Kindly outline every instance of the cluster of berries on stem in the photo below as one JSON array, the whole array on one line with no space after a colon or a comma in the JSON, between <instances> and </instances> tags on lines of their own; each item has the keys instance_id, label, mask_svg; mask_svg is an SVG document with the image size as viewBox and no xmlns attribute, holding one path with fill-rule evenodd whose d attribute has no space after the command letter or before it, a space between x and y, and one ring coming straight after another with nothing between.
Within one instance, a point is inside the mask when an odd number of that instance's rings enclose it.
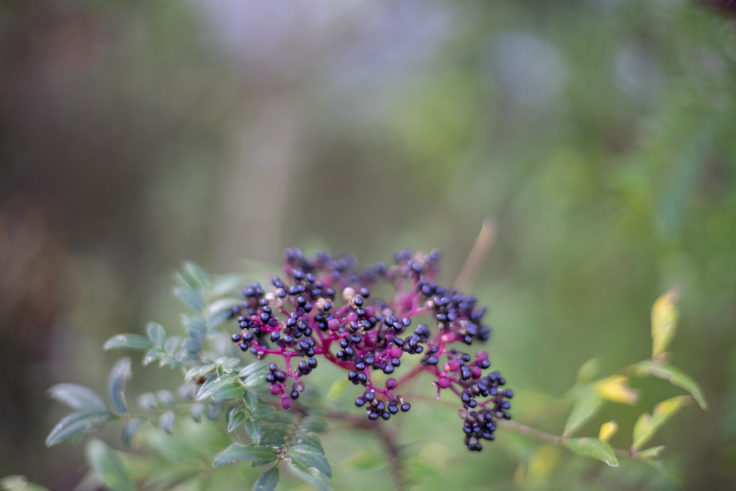
<instances>
[{"instance_id":1,"label":"cluster of berries on stem","mask_svg":"<svg viewBox=\"0 0 736 491\"><path fill-rule=\"evenodd\" d=\"M271 363L268 378L270 394L280 397L280 406L287 410L305 389L303 379L316 369L320 358L345 370L349 381L364 389L355 400L356 406L364 409L370 420L387 420L397 413L410 411L411 405L398 391L407 382L425 371L433 376L438 399L442 391L449 391L460 399L466 446L475 452L482 449L481 440L493 440L497 419L510 419L509 409L513 391L504 388L506 381L498 372L487 372L491 364L487 352L479 351L472 355L457 348L488 340L491 329L482 322L486 309L478 306L475 298L439 285L435 281L440 255L437 251L425 254L403 250L395 254L392 266L381 263L360 268L352 256L332 256L323 252L309 258L296 249L286 251L284 278L273 277L269 288L264 288L258 283L243 288L244 302L232 309L232 317L237 319L238 330L231 338L242 351L249 351L258 357L281 357L284 364Z\"/></svg>"}]
</instances>

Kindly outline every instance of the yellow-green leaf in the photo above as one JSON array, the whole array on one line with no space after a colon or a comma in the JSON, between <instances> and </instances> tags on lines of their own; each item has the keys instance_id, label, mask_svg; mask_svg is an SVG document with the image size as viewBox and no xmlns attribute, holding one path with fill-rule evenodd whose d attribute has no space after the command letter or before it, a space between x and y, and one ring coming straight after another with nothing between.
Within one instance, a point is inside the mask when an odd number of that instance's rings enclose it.
<instances>
[{"instance_id":1,"label":"yellow-green leaf","mask_svg":"<svg viewBox=\"0 0 736 491\"><path fill-rule=\"evenodd\" d=\"M703 410L707 409L707 403L699 385L688 375L676 368L662 363L646 360L633 366L634 372L638 375L651 375L668 381L674 385L683 389L689 392Z\"/></svg>"},{"instance_id":2,"label":"yellow-green leaf","mask_svg":"<svg viewBox=\"0 0 736 491\"><path fill-rule=\"evenodd\" d=\"M613 467L617 467L619 463L610 445L596 438L586 438L565 439L565 445L573 452L580 455L600 460Z\"/></svg>"},{"instance_id":3,"label":"yellow-green leaf","mask_svg":"<svg viewBox=\"0 0 736 491\"><path fill-rule=\"evenodd\" d=\"M599 439L602 441L607 442L614 436L618 429L618 424L612 420L602 424L599 433Z\"/></svg>"},{"instance_id":4,"label":"yellow-green leaf","mask_svg":"<svg viewBox=\"0 0 736 491\"><path fill-rule=\"evenodd\" d=\"M595 385L597 392L605 399L616 402L632 405L638 400L639 392L629 387L626 383L629 379L625 376L619 375L615 375L597 382Z\"/></svg>"},{"instance_id":5,"label":"yellow-green leaf","mask_svg":"<svg viewBox=\"0 0 736 491\"><path fill-rule=\"evenodd\" d=\"M604 401L600 394L591 386L587 386L580 389L565 426L563 434L566 436L570 435L579 428L592 417L600 408Z\"/></svg>"},{"instance_id":6,"label":"yellow-green leaf","mask_svg":"<svg viewBox=\"0 0 736 491\"><path fill-rule=\"evenodd\" d=\"M661 402L655 406L652 414L643 414L639 417L634 426L632 449L637 450L648 441L661 426L662 426L691 399L689 396L677 396Z\"/></svg>"},{"instance_id":7,"label":"yellow-green leaf","mask_svg":"<svg viewBox=\"0 0 736 491\"><path fill-rule=\"evenodd\" d=\"M648 449L638 452L638 457L644 459L653 458L658 457L665 448L665 446L655 446L657 447L652 447Z\"/></svg>"},{"instance_id":8,"label":"yellow-green leaf","mask_svg":"<svg viewBox=\"0 0 736 491\"><path fill-rule=\"evenodd\" d=\"M679 297L678 293L675 289L671 289L657 299L653 305L651 313L651 331L653 343L652 355L653 357L665 352L676 331L678 315L676 304Z\"/></svg>"}]
</instances>

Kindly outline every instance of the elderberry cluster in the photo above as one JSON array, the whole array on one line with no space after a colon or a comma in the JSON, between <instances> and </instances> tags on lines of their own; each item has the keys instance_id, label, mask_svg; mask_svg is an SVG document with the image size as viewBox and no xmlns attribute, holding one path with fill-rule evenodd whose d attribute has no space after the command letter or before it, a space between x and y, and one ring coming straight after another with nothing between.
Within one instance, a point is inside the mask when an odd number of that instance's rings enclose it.
<instances>
[{"instance_id":1,"label":"elderberry cluster","mask_svg":"<svg viewBox=\"0 0 736 491\"><path fill-rule=\"evenodd\" d=\"M249 351L258 357L277 356L283 358L283 364L272 363L267 377L270 393L281 398L281 407L288 409L304 390L304 378L318 367L318 356L344 369L350 382L363 388L363 392L355 401L356 406L364 409L369 419L390 419L392 415L411 410L411 404L397 391L404 383L425 372L433 377L438 396L443 389L455 393L463 403L466 443L470 450L481 450L480 439L492 440L497 419L509 418L511 391L498 388L506 382L496 371L483 377L483 371L490 367L487 353L481 351L472 356L455 348L456 344L472 345L475 341L487 341L491 328L482 322L486 309L477 306L476 298L438 285L435 281L440 255L437 251L427 254L403 250L395 253L392 266L381 263L360 268L352 256L332 256L323 252L309 258L296 249L286 251L284 277L273 277L267 289L256 282L243 288L244 301L232 310L232 315L238 321L238 330L231 339L242 351ZM373 292L388 291L390 296L377 295Z\"/></svg>"}]
</instances>

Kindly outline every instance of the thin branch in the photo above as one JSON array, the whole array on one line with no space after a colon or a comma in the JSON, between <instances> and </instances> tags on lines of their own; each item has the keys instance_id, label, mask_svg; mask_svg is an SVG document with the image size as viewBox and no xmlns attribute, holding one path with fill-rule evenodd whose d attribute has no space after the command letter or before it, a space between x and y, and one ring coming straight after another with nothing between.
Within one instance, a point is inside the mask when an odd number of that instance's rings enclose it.
<instances>
[{"instance_id":1,"label":"thin branch","mask_svg":"<svg viewBox=\"0 0 736 491\"><path fill-rule=\"evenodd\" d=\"M491 249L496 241L497 233L495 222L490 219L485 219L483 224L472 248L453 286L461 290L467 287L473 276L477 270L481 260Z\"/></svg>"}]
</instances>

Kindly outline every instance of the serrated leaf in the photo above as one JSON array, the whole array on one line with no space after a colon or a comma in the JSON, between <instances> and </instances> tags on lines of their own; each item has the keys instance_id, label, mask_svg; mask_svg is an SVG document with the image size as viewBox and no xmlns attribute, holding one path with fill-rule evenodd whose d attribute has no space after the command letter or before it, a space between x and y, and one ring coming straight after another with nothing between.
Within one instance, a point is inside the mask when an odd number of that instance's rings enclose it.
<instances>
[{"instance_id":1,"label":"serrated leaf","mask_svg":"<svg viewBox=\"0 0 736 491\"><path fill-rule=\"evenodd\" d=\"M128 333L129 334L118 334L108 339L103 346L105 350L124 348L142 350L146 350L153 347L153 343L147 338L141 335Z\"/></svg>"},{"instance_id":2,"label":"serrated leaf","mask_svg":"<svg viewBox=\"0 0 736 491\"><path fill-rule=\"evenodd\" d=\"M279 477L279 469L277 464L272 467L258 478L253 487L253 491L273 491L276 487Z\"/></svg>"},{"instance_id":3,"label":"serrated leaf","mask_svg":"<svg viewBox=\"0 0 736 491\"><path fill-rule=\"evenodd\" d=\"M324 450L321 443L320 439L315 434L302 431L298 431L295 435L293 441L296 444L301 444L310 446L314 448L314 450L323 455L324 455Z\"/></svg>"},{"instance_id":4,"label":"serrated leaf","mask_svg":"<svg viewBox=\"0 0 736 491\"><path fill-rule=\"evenodd\" d=\"M127 380L131 377L131 362L129 358L123 358L116 363L111 371L108 384L109 396L116 410L121 413L127 412L127 403L125 397L125 388Z\"/></svg>"},{"instance_id":5,"label":"serrated leaf","mask_svg":"<svg viewBox=\"0 0 736 491\"><path fill-rule=\"evenodd\" d=\"M653 305L651 315L651 331L653 343L652 352L653 357L665 352L676 331L678 315L676 304L679 297L678 293L674 288L657 299Z\"/></svg>"},{"instance_id":6,"label":"serrated leaf","mask_svg":"<svg viewBox=\"0 0 736 491\"><path fill-rule=\"evenodd\" d=\"M584 424L591 419L600 408L604 401L603 397L591 386L586 386L581 389L576 399L566 423L564 430L563 435L567 436L572 434Z\"/></svg>"},{"instance_id":7,"label":"serrated leaf","mask_svg":"<svg viewBox=\"0 0 736 491\"><path fill-rule=\"evenodd\" d=\"M299 462L289 461L289 466L292 472L305 482L317 488L321 491L327 491L329 488L327 478L315 468L302 465Z\"/></svg>"},{"instance_id":8,"label":"serrated leaf","mask_svg":"<svg viewBox=\"0 0 736 491\"><path fill-rule=\"evenodd\" d=\"M569 439L564 441L565 446L575 453L584 456L600 460L613 467L617 467L619 464L614 452L609 444L596 438L591 438L586 437Z\"/></svg>"},{"instance_id":9,"label":"serrated leaf","mask_svg":"<svg viewBox=\"0 0 736 491\"><path fill-rule=\"evenodd\" d=\"M644 375L651 375L668 381L672 384L689 392L703 410L708 408L707 402L698 383L688 375L676 368L662 363L647 360L637 364L633 367L636 374L641 376Z\"/></svg>"},{"instance_id":10,"label":"serrated leaf","mask_svg":"<svg viewBox=\"0 0 736 491\"><path fill-rule=\"evenodd\" d=\"M139 406L144 409L151 410L156 410L158 406L156 398L152 393L144 393L139 396L137 401Z\"/></svg>"},{"instance_id":11,"label":"serrated leaf","mask_svg":"<svg viewBox=\"0 0 736 491\"><path fill-rule=\"evenodd\" d=\"M85 411L83 412L74 412L64 417L50 432L46 440L46 445L51 446L77 434L90 432L102 426L114 416L109 411Z\"/></svg>"},{"instance_id":12,"label":"serrated leaf","mask_svg":"<svg viewBox=\"0 0 736 491\"><path fill-rule=\"evenodd\" d=\"M243 397L243 401L246 408L249 412L255 411L258 404L258 399L257 395L253 392L249 390L245 390Z\"/></svg>"},{"instance_id":13,"label":"serrated leaf","mask_svg":"<svg viewBox=\"0 0 736 491\"><path fill-rule=\"evenodd\" d=\"M312 447L305 445L291 445L286 454L294 461L306 467L312 467L328 477L332 477L332 470L326 458Z\"/></svg>"},{"instance_id":14,"label":"serrated leaf","mask_svg":"<svg viewBox=\"0 0 736 491\"><path fill-rule=\"evenodd\" d=\"M268 416L274 412L274 408L270 405L263 403L265 404L259 404L252 412L251 410L251 415L254 419L258 420L264 418Z\"/></svg>"},{"instance_id":15,"label":"serrated leaf","mask_svg":"<svg viewBox=\"0 0 736 491\"><path fill-rule=\"evenodd\" d=\"M246 389L240 384L235 382L234 383L226 384L219 387L212 393L211 398L213 401L220 402L240 398Z\"/></svg>"},{"instance_id":16,"label":"serrated leaf","mask_svg":"<svg viewBox=\"0 0 736 491\"><path fill-rule=\"evenodd\" d=\"M230 432L234 431L238 427L245 421L246 417L244 413L240 408L236 407L231 409L228 415L228 424L227 431Z\"/></svg>"},{"instance_id":17,"label":"serrated leaf","mask_svg":"<svg viewBox=\"0 0 736 491\"><path fill-rule=\"evenodd\" d=\"M124 427L122 431L122 440L125 446L129 447L135 435L141 427L146 421L142 418L134 418L129 421Z\"/></svg>"},{"instance_id":18,"label":"serrated leaf","mask_svg":"<svg viewBox=\"0 0 736 491\"><path fill-rule=\"evenodd\" d=\"M123 464L119 457L109 447L99 440L93 439L88 444L86 448L86 454L89 464L95 475L102 483L106 487L114 491L134 491L134 485Z\"/></svg>"},{"instance_id":19,"label":"serrated leaf","mask_svg":"<svg viewBox=\"0 0 736 491\"><path fill-rule=\"evenodd\" d=\"M661 402L655 406L652 414L642 414L635 423L632 449L638 449L648 441L654 434L661 427L677 412L690 401L690 396L677 396Z\"/></svg>"},{"instance_id":20,"label":"serrated leaf","mask_svg":"<svg viewBox=\"0 0 736 491\"><path fill-rule=\"evenodd\" d=\"M272 448L268 447L252 445L246 445L235 443L224 450L215 456L213 466L220 466L230 464L239 461L271 461L276 460L277 456L275 452Z\"/></svg>"},{"instance_id":21,"label":"serrated leaf","mask_svg":"<svg viewBox=\"0 0 736 491\"><path fill-rule=\"evenodd\" d=\"M94 391L86 387L80 385L67 383L63 383L52 386L49 390L51 397L65 404L73 409L93 411L94 410L107 411L107 407L101 397L97 395Z\"/></svg>"},{"instance_id":22,"label":"serrated leaf","mask_svg":"<svg viewBox=\"0 0 736 491\"><path fill-rule=\"evenodd\" d=\"M269 363L262 361L256 361L247 365L239 372L238 376L241 378L247 377L263 372L264 376L268 371Z\"/></svg>"},{"instance_id":23,"label":"serrated leaf","mask_svg":"<svg viewBox=\"0 0 736 491\"><path fill-rule=\"evenodd\" d=\"M187 286L178 286L173 289L174 295L182 301L186 305L198 312L204 309L205 303L202 295L199 291Z\"/></svg>"},{"instance_id":24,"label":"serrated leaf","mask_svg":"<svg viewBox=\"0 0 736 491\"><path fill-rule=\"evenodd\" d=\"M173 411L167 411L160 416L159 422L162 428L166 433L171 434L173 433L173 427L175 419L175 415Z\"/></svg>"},{"instance_id":25,"label":"serrated leaf","mask_svg":"<svg viewBox=\"0 0 736 491\"><path fill-rule=\"evenodd\" d=\"M164 328L161 324L154 322L148 322L146 330L148 338L152 341L154 345L161 347L166 339L166 332Z\"/></svg>"},{"instance_id":26,"label":"serrated leaf","mask_svg":"<svg viewBox=\"0 0 736 491\"><path fill-rule=\"evenodd\" d=\"M610 401L632 405L638 400L639 392L627 386L628 378L622 375L615 375L606 378L594 384L596 391L605 399Z\"/></svg>"},{"instance_id":27,"label":"serrated leaf","mask_svg":"<svg viewBox=\"0 0 736 491\"><path fill-rule=\"evenodd\" d=\"M208 379L199 389L196 396L196 400L203 400L208 398L216 391L221 387L225 385L233 383L236 377L228 375L223 377L213 377Z\"/></svg>"},{"instance_id":28,"label":"serrated leaf","mask_svg":"<svg viewBox=\"0 0 736 491\"><path fill-rule=\"evenodd\" d=\"M261 430L260 426L254 419L249 417L245 422L245 427L246 431L254 444L259 444L261 439Z\"/></svg>"}]
</instances>

